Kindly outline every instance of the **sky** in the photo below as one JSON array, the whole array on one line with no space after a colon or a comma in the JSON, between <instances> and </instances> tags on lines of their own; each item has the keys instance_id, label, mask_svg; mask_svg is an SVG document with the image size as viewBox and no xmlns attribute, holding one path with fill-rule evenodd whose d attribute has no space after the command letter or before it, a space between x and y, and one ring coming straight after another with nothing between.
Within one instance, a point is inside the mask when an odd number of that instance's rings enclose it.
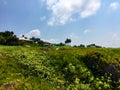
<instances>
[{"instance_id":1,"label":"sky","mask_svg":"<svg viewBox=\"0 0 120 90\"><path fill-rule=\"evenodd\" d=\"M10 31L14 31L15 36L16 34L20 39L21 35L24 35L29 38L35 36L33 37L38 37L44 40L48 41L52 43L58 43L63 42L67 39L65 38L69 38L72 40L71 45L77 45L84 44L86 45L95 43L93 44L99 45L105 47L120 47L120 0L0 0L0 32L8 30Z\"/></svg>"}]
</instances>

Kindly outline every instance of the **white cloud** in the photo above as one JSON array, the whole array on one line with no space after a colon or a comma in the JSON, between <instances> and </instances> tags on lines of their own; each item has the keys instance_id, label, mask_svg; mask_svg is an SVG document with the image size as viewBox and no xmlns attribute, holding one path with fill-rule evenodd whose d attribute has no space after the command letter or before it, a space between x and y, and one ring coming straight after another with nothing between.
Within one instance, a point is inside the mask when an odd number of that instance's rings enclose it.
<instances>
[{"instance_id":1,"label":"white cloud","mask_svg":"<svg viewBox=\"0 0 120 90\"><path fill-rule=\"evenodd\" d=\"M43 39L41 40L46 41L52 43L58 43L62 42L58 39L53 38L49 39Z\"/></svg>"},{"instance_id":2,"label":"white cloud","mask_svg":"<svg viewBox=\"0 0 120 90\"><path fill-rule=\"evenodd\" d=\"M120 33L114 33L116 32L112 33L111 33L107 35L105 39L103 39L103 42L100 42L104 45L102 46L113 47L120 47L120 36L119 38L120 34Z\"/></svg>"},{"instance_id":3,"label":"white cloud","mask_svg":"<svg viewBox=\"0 0 120 90\"><path fill-rule=\"evenodd\" d=\"M71 33L68 35L69 36L65 38L70 38L71 40L71 45L79 45L81 40L81 37L74 33Z\"/></svg>"},{"instance_id":4,"label":"white cloud","mask_svg":"<svg viewBox=\"0 0 120 90\"><path fill-rule=\"evenodd\" d=\"M92 31L90 29L86 29L82 32L85 34L86 34Z\"/></svg>"},{"instance_id":5,"label":"white cloud","mask_svg":"<svg viewBox=\"0 0 120 90\"><path fill-rule=\"evenodd\" d=\"M46 20L46 16L42 16L41 18L40 16L40 21L42 21Z\"/></svg>"},{"instance_id":6,"label":"white cloud","mask_svg":"<svg viewBox=\"0 0 120 90\"><path fill-rule=\"evenodd\" d=\"M36 29L32 30L26 34L24 35L29 38L34 37L40 37L41 33L39 29Z\"/></svg>"},{"instance_id":7,"label":"white cloud","mask_svg":"<svg viewBox=\"0 0 120 90\"><path fill-rule=\"evenodd\" d=\"M92 15L96 13L96 11L100 8L101 4L101 0L75 0L77 1L73 0L46 0L46 2L48 10L50 10L52 13L52 15L49 21L48 20L48 25L54 25L58 24L63 25L67 23L71 18L74 14L80 15L81 18L85 18Z\"/></svg>"},{"instance_id":8,"label":"white cloud","mask_svg":"<svg viewBox=\"0 0 120 90\"><path fill-rule=\"evenodd\" d=\"M46 41L49 41L47 42L55 43L59 43L61 42L57 39L50 39Z\"/></svg>"},{"instance_id":9,"label":"white cloud","mask_svg":"<svg viewBox=\"0 0 120 90\"><path fill-rule=\"evenodd\" d=\"M120 47L120 38L118 33L113 33L111 36L111 40L109 42L109 46L114 47Z\"/></svg>"},{"instance_id":10,"label":"white cloud","mask_svg":"<svg viewBox=\"0 0 120 90\"><path fill-rule=\"evenodd\" d=\"M74 33L72 33L68 35L68 38L76 39L80 38Z\"/></svg>"},{"instance_id":11,"label":"white cloud","mask_svg":"<svg viewBox=\"0 0 120 90\"><path fill-rule=\"evenodd\" d=\"M48 8L50 8L59 0L46 0L47 2Z\"/></svg>"},{"instance_id":12,"label":"white cloud","mask_svg":"<svg viewBox=\"0 0 120 90\"><path fill-rule=\"evenodd\" d=\"M77 21L77 18L70 18L70 21L73 22Z\"/></svg>"},{"instance_id":13,"label":"white cloud","mask_svg":"<svg viewBox=\"0 0 120 90\"><path fill-rule=\"evenodd\" d=\"M116 42L120 41L120 38L118 34L117 33L113 33L112 38L112 40Z\"/></svg>"},{"instance_id":14,"label":"white cloud","mask_svg":"<svg viewBox=\"0 0 120 90\"><path fill-rule=\"evenodd\" d=\"M98 40L96 37L96 43L94 43L105 47L120 47L120 32L109 32L105 34L103 34Z\"/></svg>"},{"instance_id":15,"label":"white cloud","mask_svg":"<svg viewBox=\"0 0 120 90\"><path fill-rule=\"evenodd\" d=\"M110 8L114 10L118 9L118 8L120 5L120 3L118 2L112 2L109 6Z\"/></svg>"}]
</instances>

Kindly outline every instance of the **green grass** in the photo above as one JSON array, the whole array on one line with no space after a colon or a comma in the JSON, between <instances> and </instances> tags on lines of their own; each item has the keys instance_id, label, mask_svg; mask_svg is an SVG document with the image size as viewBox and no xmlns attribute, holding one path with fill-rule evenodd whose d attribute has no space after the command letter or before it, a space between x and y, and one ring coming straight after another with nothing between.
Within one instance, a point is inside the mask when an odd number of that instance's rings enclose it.
<instances>
[{"instance_id":1,"label":"green grass","mask_svg":"<svg viewBox=\"0 0 120 90\"><path fill-rule=\"evenodd\" d=\"M0 89L7 88L5 89L26 90L98 90L110 90L114 89L119 90L120 88L119 76L120 74L120 49L118 48L76 48L68 46L60 47L51 47L51 49L47 50L41 50L40 47L32 47L12 46L0 46ZM115 69L113 67L114 65ZM114 69L113 71L111 70Z\"/></svg>"}]
</instances>

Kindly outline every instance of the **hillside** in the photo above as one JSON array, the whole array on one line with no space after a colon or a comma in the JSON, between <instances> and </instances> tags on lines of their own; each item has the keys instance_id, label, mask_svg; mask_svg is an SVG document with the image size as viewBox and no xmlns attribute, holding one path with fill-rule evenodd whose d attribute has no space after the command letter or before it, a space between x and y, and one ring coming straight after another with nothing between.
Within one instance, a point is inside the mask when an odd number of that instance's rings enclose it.
<instances>
[{"instance_id":1,"label":"hillside","mask_svg":"<svg viewBox=\"0 0 120 90\"><path fill-rule=\"evenodd\" d=\"M0 90L120 90L120 49L118 48L84 48L66 47L68 46L62 47L52 47L49 49L42 48L38 47L33 47L13 46L0 46Z\"/></svg>"}]
</instances>

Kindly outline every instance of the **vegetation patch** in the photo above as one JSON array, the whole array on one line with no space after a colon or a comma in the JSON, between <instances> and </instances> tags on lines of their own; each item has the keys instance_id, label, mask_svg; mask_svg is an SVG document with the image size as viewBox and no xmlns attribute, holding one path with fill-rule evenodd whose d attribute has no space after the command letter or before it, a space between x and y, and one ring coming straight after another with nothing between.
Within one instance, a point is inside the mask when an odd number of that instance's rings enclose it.
<instances>
[{"instance_id":1,"label":"vegetation patch","mask_svg":"<svg viewBox=\"0 0 120 90\"><path fill-rule=\"evenodd\" d=\"M120 88L120 80L119 82L120 76L120 63L119 65L120 60L119 53L117 53L120 49L99 48L83 48L66 46L60 47L54 47L54 46L49 50L44 50L40 49L40 47L10 46L0 46L0 89L3 90L9 89L12 90L12 89L19 90L98 90L119 90Z\"/></svg>"}]
</instances>

